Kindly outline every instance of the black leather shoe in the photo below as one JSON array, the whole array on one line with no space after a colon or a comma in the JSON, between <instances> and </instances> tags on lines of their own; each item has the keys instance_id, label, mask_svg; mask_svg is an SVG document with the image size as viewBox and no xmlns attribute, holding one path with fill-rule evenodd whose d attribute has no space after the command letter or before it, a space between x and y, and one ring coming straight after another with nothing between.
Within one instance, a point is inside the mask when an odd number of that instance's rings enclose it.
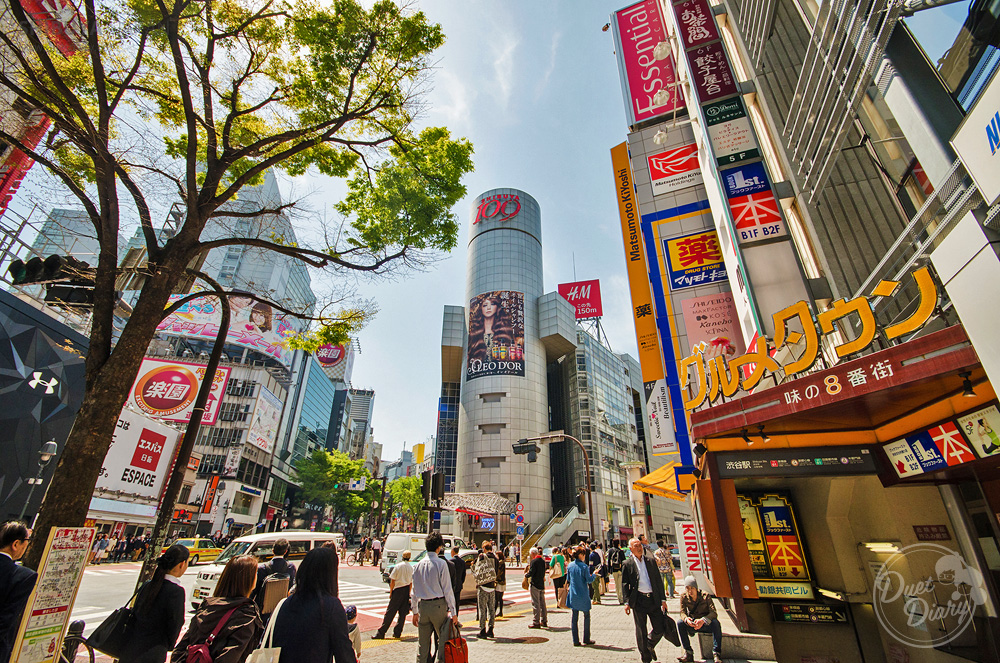
<instances>
[{"instance_id":1,"label":"black leather shoe","mask_svg":"<svg viewBox=\"0 0 1000 663\"><path fill-rule=\"evenodd\" d=\"M596 644L596 642L592 640L587 640L583 642L587 645L592 645Z\"/></svg>"},{"instance_id":2,"label":"black leather shoe","mask_svg":"<svg viewBox=\"0 0 1000 663\"><path fill-rule=\"evenodd\" d=\"M384 639L384 636L378 633L376 633L371 636L371 639L375 640L379 640Z\"/></svg>"},{"instance_id":3,"label":"black leather shoe","mask_svg":"<svg viewBox=\"0 0 1000 663\"><path fill-rule=\"evenodd\" d=\"M487 637L487 633L485 630L481 630L478 634L478 639L484 639Z\"/></svg>"},{"instance_id":4,"label":"black leather shoe","mask_svg":"<svg viewBox=\"0 0 1000 663\"><path fill-rule=\"evenodd\" d=\"M491 639L494 638L494 632L492 628L486 632L486 637Z\"/></svg>"}]
</instances>

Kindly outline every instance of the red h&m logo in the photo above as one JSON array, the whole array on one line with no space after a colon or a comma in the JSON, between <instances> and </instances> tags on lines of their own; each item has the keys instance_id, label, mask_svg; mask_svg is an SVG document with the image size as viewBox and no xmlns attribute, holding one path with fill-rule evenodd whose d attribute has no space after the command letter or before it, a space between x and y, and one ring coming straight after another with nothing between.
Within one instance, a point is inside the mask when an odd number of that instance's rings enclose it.
<instances>
[{"instance_id":1,"label":"red h&m logo","mask_svg":"<svg viewBox=\"0 0 1000 663\"><path fill-rule=\"evenodd\" d=\"M153 472L156 470L166 441L166 436L161 434L156 433L147 429L143 429L138 441L131 463L131 465Z\"/></svg>"},{"instance_id":2,"label":"red h&m logo","mask_svg":"<svg viewBox=\"0 0 1000 663\"><path fill-rule=\"evenodd\" d=\"M558 291L561 296L575 306L575 319L585 319L599 317L603 314L599 280L588 280L590 281L577 282L558 285Z\"/></svg>"},{"instance_id":3,"label":"red h&m logo","mask_svg":"<svg viewBox=\"0 0 1000 663\"><path fill-rule=\"evenodd\" d=\"M508 221L519 213L520 207L519 196L511 194L497 194L483 199L479 202L476 218L472 225L477 224L482 221L499 217L499 222Z\"/></svg>"}]
</instances>

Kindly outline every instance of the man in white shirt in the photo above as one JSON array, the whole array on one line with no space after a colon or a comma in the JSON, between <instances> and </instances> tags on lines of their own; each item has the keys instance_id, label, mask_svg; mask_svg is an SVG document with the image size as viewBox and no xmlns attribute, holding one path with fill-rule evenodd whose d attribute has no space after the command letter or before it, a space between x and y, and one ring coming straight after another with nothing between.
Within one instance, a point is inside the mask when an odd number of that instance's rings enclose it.
<instances>
[{"instance_id":1,"label":"man in white shirt","mask_svg":"<svg viewBox=\"0 0 1000 663\"><path fill-rule=\"evenodd\" d=\"M394 630L393 637L397 639L401 637L406 618L410 609L410 598L411 588L414 571L409 561L412 553L408 550L403 552L401 561L395 565L389 576L390 580L390 600L382 624L376 633L372 635L372 639L384 639L385 635L392 624L394 618L398 614L398 621Z\"/></svg>"},{"instance_id":2,"label":"man in white shirt","mask_svg":"<svg viewBox=\"0 0 1000 663\"><path fill-rule=\"evenodd\" d=\"M654 649L664 633L663 621L667 606L665 593L658 569L654 561L645 556L643 546L639 539L634 538L629 541L629 548L631 552L622 569L622 577L623 593L626 600L625 613L633 615L638 652L643 663L650 663L657 658ZM647 634L646 627L647 618L650 623L651 633Z\"/></svg>"},{"instance_id":3,"label":"man in white shirt","mask_svg":"<svg viewBox=\"0 0 1000 663\"><path fill-rule=\"evenodd\" d=\"M417 564L413 571L411 594L412 623L418 627L419 644L418 648L417 663L426 663L430 650L432 634L438 642L436 659L443 662L443 647L440 642L443 627L450 620L456 629L461 626L457 617L458 612L451 581L451 574L449 565L440 555L444 548L444 541L440 533L435 531L428 536L425 543L427 552L426 557Z\"/></svg>"},{"instance_id":4,"label":"man in white shirt","mask_svg":"<svg viewBox=\"0 0 1000 663\"><path fill-rule=\"evenodd\" d=\"M371 544L372 548L372 556L373 566L378 566L380 561L382 546L380 539L374 538Z\"/></svg>"}]
</instances>

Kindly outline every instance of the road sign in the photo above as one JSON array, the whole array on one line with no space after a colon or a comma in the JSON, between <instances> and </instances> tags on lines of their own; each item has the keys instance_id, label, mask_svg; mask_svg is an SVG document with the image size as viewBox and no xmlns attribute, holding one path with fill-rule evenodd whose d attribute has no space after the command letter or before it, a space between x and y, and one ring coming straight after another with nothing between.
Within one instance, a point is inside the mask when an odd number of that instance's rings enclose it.
<instances>
[{"instance_id":1,"label":"road sign","mask_svg":"<svg viewBox=\"0 0 1000 663\"><path fill-rule=\"evenodd\" d=\"M524 514L518 513L515 518L516 522L518 525L522 525L524 523L524 519L523 515Z\"/></svg>"},{"instance_id":2,"label":"road sign","mask_svg":"<svg viewBox=\"0 0 1000 663\"><path fill-rule=\"evenodd\" d=\"M519 513L523 512L524 508L524 505L521 503L517 503L516 507L516 511Z\"/></svg>"},{"instance_id":3,"label":"road sign","mask_svg":"<svg viewBox=\"0 0 1000 663\"><path fill-rule=\"evenodd\" d=\"M517 525L517 535L521 538L523 538L524 533L525 529L524 526L519 525L518 527Z\"/></svg>"},{"instance_id":4,"label":"road sign","mask_svg":"<svg viewBox=\"0 0 1000 663\"><path fill-rule=\"evenodd\" d=\"M366 477L362 477L359 479L351 479L348 486L348 491L364 491L366 487Z\"/></svg>"},{"instance_id":5,"label":"road sign","mask_svg":"<svg viewBox=\"0 0 1000 663\"><path fill-rule=\"evenodd\" d=\"M511 513L510 515L509 513L510 522L513 523L514 523L516 518L515 514Z\"/></svg>"},{"instance_id":6,"label":"road sign","mask_svg":"<svg viewBox=\"0 0 1000 663\"><path fill-rule=\"evenodd\" d=\"M525 538L523 534L518 534L516 537L517 540L522 540Z\"/></svg>"}]
</instances>

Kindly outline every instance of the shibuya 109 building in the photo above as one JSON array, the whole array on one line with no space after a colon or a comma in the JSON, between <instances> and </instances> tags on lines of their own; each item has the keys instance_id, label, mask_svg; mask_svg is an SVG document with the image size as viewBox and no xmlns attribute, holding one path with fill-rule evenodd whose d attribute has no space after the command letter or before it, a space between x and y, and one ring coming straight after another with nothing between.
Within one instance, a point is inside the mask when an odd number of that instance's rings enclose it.
<instances>
[{"instance_id":1,"label":"shibuya 109 building","mask_svg":"<svg viewBox=\"0 0 1000 663\"><path fill-rule=\"evenodd\" d=\"M446 509L461 514L457 522L443 515L442 529L480 539L511 541L517 534L514 521L519 514L525 545L595 538L631 536L636 512L662 521L657 534L672 534L675 512L643 504L633 506L627 467L649 463L644 447L645 400L638 366L629 355L613 353L576 322L587 316L556 291L544 292L541 213L537 200L522 190L503 188L486 191L473 199L470 217L464 306L445 306L442 339L442 389L438 417L435 469L445 474ZM519 439L546 435L555 430L581 439L589 450L594 512L584 515L576 508L578 495L588 486L584 458L574 443L560 438L540 443L536 463L512 451ZM519 502L524 511L513 513Z\"/></svg>"}]
</instances>

